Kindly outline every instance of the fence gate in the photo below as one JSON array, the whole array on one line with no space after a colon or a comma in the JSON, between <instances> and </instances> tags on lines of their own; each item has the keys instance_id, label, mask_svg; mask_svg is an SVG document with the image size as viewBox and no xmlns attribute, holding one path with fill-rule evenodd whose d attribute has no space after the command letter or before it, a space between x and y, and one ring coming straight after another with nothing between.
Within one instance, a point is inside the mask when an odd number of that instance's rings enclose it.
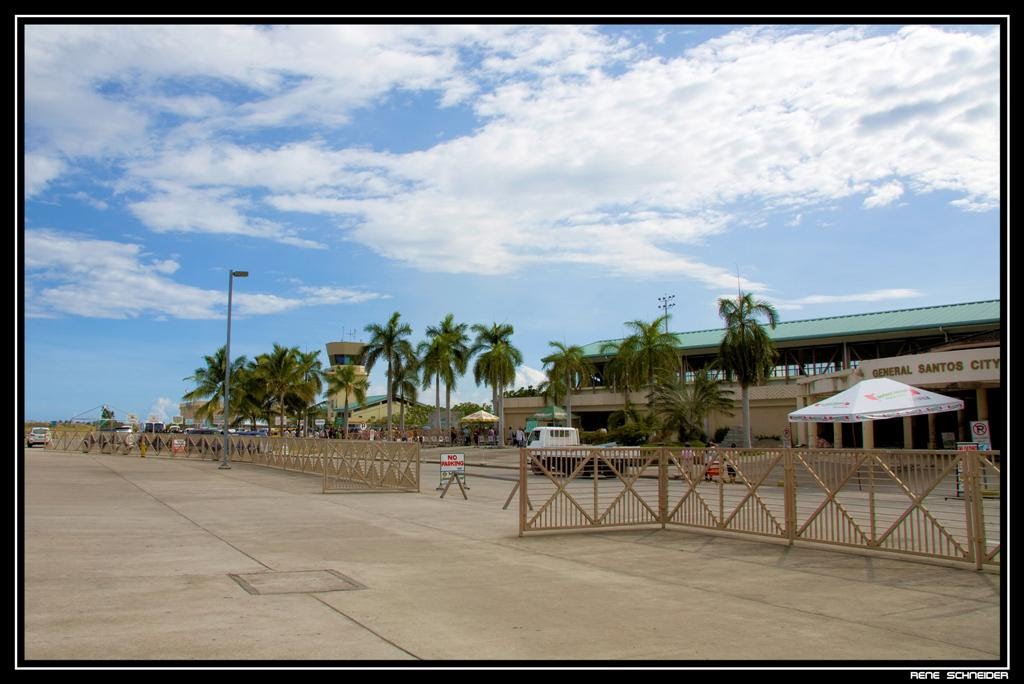
<instances>
[{"instance_id":1,"label":"fence gate","mask_svg":"<svg viewBox=\"0 0 1024 684\"><path fill-rule=\"evenodd\" d=\"M800 542L811 542L969 562L978 567L1001 563L1001 473L999 452L895 450L639 448L570 447L520 450L520 532L654 525L722 530Z\"/></svg>"}]
</instances>

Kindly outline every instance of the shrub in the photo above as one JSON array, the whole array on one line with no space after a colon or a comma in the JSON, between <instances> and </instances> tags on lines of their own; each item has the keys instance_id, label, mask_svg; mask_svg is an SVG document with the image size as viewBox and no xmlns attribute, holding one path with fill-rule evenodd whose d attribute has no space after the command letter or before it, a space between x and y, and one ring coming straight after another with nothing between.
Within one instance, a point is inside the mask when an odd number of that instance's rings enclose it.
<instances>
[{"instance_id":1,"label":"shrub","mask_svg":"<svg viewBox=\"0 0 1024 684\"><path fill-rule=\"evenodd\" d=\"M613 429L608 432L606 441L613 441L621 445L628 446L639 446L647 443L649 436L647 430L635 424L627 424Z\"/></svg>"},{"instance_id":2,"label":"shrub","mask_svg":"<svg viewBox=\"0 0 1024 684\"><path fill-rule=\"evenodd\" d=\"M719 445L728 433L730 428L726 427L721 427L716 429L714 433L713 440L711 440Z\"/></svg>"}]
</instances>

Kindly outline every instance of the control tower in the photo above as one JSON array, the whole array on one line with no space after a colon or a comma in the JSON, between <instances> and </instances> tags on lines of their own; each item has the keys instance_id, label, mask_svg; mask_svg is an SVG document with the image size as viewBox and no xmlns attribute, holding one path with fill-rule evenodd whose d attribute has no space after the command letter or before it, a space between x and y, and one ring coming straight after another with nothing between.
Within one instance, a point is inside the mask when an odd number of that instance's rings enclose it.
<instances>
[{"instance_id":1,"label":"control tower","mask_svg":"<svg viewBox=\"0 0 1024 684\"><path fill-rule=\"evenodd\" d=\"M326 342L327 357L330 367L329 373L333 372L335 368L342 366L354 366L358 376L367 377L368 375L363 364L366 344L362 342L347 341ZM329 411L334 417L344 412L344 395L328 396L329 406ZM349 402L354 401L350 395Z\"/></svg>"}]
</instances>

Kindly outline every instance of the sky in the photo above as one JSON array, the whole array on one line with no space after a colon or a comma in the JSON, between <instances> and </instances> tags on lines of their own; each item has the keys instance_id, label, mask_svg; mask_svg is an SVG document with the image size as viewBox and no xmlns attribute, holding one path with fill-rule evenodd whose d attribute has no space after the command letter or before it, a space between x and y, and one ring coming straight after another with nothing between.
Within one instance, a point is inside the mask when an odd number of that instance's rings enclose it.
<instances>
[{"instance_id":1,"label":"sky","mask_svg":"<svg viewBox=\"0 0 1024 684\"><path fill-rule=\"evenodd\" d=\"M16 237L20 383L26 420L96 419L104 403L121 416L172 418L195 370L225 342L229 268L250 273L233 281L231 355L253 358L278 344L326 354L327 341L369 339L364 329L399 312L418 342L449 313L464 324L510 323L523 358L516 387L539 384L551 342L584 345L627 335L626 321L661 316L660 299L672 295L671 331L718 329L717 300L743 290L774 304L785 321L1001 298L1001 259L1001 34L998 21L902 25L623 23L378 23L339 19L276 24L106 23L79 17L64 23L25 23L16 112L25 152L15 160L25 210ZM491 389L474 384L471 373L460 379L452 401L490 402ZM371 374L371 394L385 393L382 363Z\"/></svg>"}]
</instances>

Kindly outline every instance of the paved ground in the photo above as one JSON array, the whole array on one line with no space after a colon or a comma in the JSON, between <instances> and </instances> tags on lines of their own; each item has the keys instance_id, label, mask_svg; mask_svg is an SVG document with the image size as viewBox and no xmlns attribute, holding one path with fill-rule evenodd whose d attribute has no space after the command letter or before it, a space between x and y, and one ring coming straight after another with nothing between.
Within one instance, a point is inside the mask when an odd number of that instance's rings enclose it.
<instances>
[{"instance_id":1,"label":"paved ground","mask_svg":"<svg viewBox=\"0 0 1024 684\"><path fill-rule=\"evenodd\" d=\"M24 657L28 663L52 660L161 660L412 661L495 660L508 661L635 660L719 666L769 660L931 663L949 662L994 666L1000 657L1000 576L991 573L674 530L648 530L518 537L516 502L503 511L516 471L470 467L468 502L455 489L438 498L436 465L424 464L420 494L320 494L320 478L237 463L226 472L209 462L29 450L24 457ZM517 451L462 449L469 463L515 464ZM436 450L424 450L424 460L436 460Z\"/></svg>"}]
</instances>

